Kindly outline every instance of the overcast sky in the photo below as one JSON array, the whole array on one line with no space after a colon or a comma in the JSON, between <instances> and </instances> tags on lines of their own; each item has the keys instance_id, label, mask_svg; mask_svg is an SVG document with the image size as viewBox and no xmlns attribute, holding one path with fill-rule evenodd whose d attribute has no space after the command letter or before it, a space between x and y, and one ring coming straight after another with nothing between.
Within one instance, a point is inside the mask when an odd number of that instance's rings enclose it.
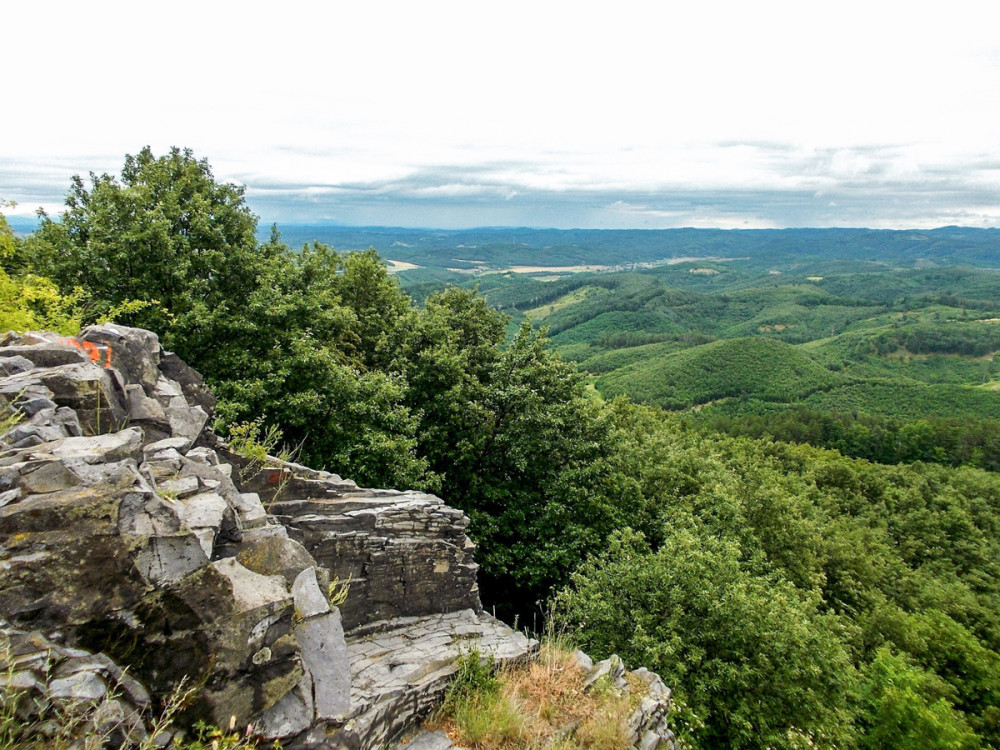
<instances>
[{"instance_id":1,"label":"overcast sky","mask_svg":"<svg viewBox=\"0 0 1000 750\"><path fill-rule=\"evenodd\" d=\"M19 202L15 214L58 209L73 174L120 170L124 156L148 144L159 154L178 144L209 160L218 179L247 185L247 200L264 221L431 227L506 225L564 227L1000 226L1000 3L992 0L921 3L892 1L698 2L407 1L244 2L56 2L16 0L2 5L5 100L0 125L0 198Z\"/></svg>"}]
</instances>

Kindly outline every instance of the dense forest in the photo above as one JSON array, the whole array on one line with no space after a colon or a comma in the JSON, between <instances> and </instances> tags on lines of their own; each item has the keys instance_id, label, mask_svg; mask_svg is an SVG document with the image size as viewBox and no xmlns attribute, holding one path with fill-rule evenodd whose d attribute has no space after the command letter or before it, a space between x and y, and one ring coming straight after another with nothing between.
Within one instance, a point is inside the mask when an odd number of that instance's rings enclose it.
<instances>
[{"instance_id":1,"label":"dense forest","mask_svg":"<svg viewBox=\"0 0 1000 750\"><path fill-rule=\"evenodd\" d=\"M313 240L292 249L275 227L263 239L240 187L216 182L207 162L178 149L158 158L146 149L126 159L121 173L73 180L62 211L22 238L0 220L0 326L67 330L99 319L146 327L202 373L220 397L217 429L276 435L301 460L371 485L432 490L470 515L485 603L524 623L540 612L589 651L658 670L675 691L677 730L689 748L1000 748L1000 475L1000 392L993 389L1000 276L988 268L885 266L874 270L864 230L832 234L844 251L805 259L781 234L759 236L777 248L768 259L691 230L666 254L623 233L616 263L694 256L755 256L753 265L701 259L611 273L475 275L412 269L395 278L373 248L345 254ZM1000 255L976 233L947 229L967 244L939 246L941 256L968 263ZM463 239L444 237L441 252L474 264ZM566 262L593 261L593 254L565 251ZM384 254L406 261L391 244Z\"/></svg>"}]
</instances>

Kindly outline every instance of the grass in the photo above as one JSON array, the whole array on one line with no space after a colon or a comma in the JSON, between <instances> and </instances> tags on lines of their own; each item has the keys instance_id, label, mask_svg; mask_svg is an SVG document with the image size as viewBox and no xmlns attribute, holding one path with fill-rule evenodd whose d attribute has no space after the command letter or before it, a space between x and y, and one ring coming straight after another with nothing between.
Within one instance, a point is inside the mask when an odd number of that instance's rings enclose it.
<instances>
[{"instance_id":1,"label":"grass","mask_svg":"<svg viewBox=\"0 0 1000 750\"><path fill-rule=\"evenodd\" d=\"M585 671L578 665L571 649L556 640L543 645L537 660L494 670L491 660L484 662L475 651L461 661L458 675L449 690L443 707L427 726L445 731L457 744L477 750L564 750L572 748L591 748L595 750L627 750L631 745L626 724L645 692L645 686L637 678L629 690L619 691L605 680L584 691Z\"/></svg>"}]
</instances>

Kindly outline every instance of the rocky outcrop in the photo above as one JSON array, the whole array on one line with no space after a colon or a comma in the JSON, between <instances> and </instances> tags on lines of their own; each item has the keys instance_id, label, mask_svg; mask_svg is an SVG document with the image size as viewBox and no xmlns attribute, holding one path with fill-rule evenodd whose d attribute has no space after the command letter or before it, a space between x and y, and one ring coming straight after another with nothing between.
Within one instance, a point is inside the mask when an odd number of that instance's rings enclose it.
<instances>
[{"instance_id":1,"label":"rocky outcrop","mask_svg":"<svg viewBox=\"0 0 1000 750\"><path fill-rule=\"evenodd\" d=\"M198 686L186 717L228 726L231 719L289 747L381 747L412 726L438 702L461 654L473 649L502 661L529 658L538 644L482 612L466 517L429 494L362 489L336 475L273 459L264 467L231 452L207 427L216 402L198 374L161 346L149 331L109 325L88 328L76 339L41 333L7 334L0 343L0 405L6 412L0 431L0 658L35 706L76 691L101 706L109 737L142 734L141 720L181 683Z\"/></svg>"}]
</instances>

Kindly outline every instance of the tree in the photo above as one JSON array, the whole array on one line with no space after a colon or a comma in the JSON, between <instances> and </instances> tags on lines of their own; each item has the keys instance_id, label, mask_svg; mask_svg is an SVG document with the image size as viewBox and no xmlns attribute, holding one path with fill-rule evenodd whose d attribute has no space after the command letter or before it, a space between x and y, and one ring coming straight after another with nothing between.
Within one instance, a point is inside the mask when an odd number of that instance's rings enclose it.
<instances>
[{"instance_id":1,"label":"tree","mask_svg":"<svg viewBox=\"0 0 1000 750\"><path fill-rule=\"evenodd\" d=\"M893 653L887 648L881 648L867 669L860 693L862 710L861 717L865 729L860 746L865 750L906 750L917 747L933 750L971 750L982 745L962 714L954 709L951 699L952 691L940 678L909 663L905 657Z\"/></svg>"},{"instance_id":2,"label":"tree","mask_svg":"<svg viewBox=\"0 0 1000 750\"><path fill-rule=\"evenodd\" d=\"M414 318L412 331L398 352L397 365L408 383L407 401L412 412L420 415L419 454L427 458L431 470L441 477L443 498L469 514L481 570L480 582L485 600L496 603L504 616L530 616L556 585L562 585L581 558L598 548L614 529L641 515L638 492L613 463L615 452L600 404L586 396L583 377L549 350L545 336L524 324L510 343L506 343L506 318L488 306L475 291L450 288L429 298L425 310Z\"/></svg>"},{"instance_id":3,"label":"tree","mask_svg":"<svg viewBox=\"0 0 1000 750\"><path fill-rule=\"evenodd\" d=\"M74 334L81 328L77 307L80 295L76 292L63 296L50 280L33 274L19 273L23 268L22 242L15 236L5 216L0 212L0 331L37 329L52 330L67 334ZM0 209L16 205L0 199Z\"/></svg>"},{"instance_id":4,"label":"tree","mask_svg":"<svg viewBox=\"0 0 1000 750\"><path fill-rule=\"evenodd\" d=\"M184 350L188 359L197 360L201 351L192 351L191 335L211 319L230 315L253 291L263 258L256 252L256 218L245 204L243 187L216 182L206 159L197 160L190 150L174 148L165 156L155 158L148 146L134 156L127 156L120 177L90 174L90 187L75 175L59 223L43 215L41 226L32 239L31 252L36 268L66 290L81 286L90 296L92 318L131 299L158 303L137 312L130 322L159 331L168 346Z\"/></svg>"},{"instance_id":5,"label":"tree","mask_svg":"<svg viewBox=\"0 0 1000 750\"><path fill-rule=\"evenodd\" d=\"M693 518L690 528L675 528L654 553L642 537L629 530L613 534L605 552L586 561L557 600L557 622L570 630L588 651L602 657L616 652L631 664L654 668L678 693L685 708L679 728L690 746L709 748L750 748L806 746L840 747L853 737L849 697L856 678L848 653L839 639L837 619L818 613L815 602L783 581L752 575L741 562L739 545L700 533Z\"/></svg>"}]
</instances>

